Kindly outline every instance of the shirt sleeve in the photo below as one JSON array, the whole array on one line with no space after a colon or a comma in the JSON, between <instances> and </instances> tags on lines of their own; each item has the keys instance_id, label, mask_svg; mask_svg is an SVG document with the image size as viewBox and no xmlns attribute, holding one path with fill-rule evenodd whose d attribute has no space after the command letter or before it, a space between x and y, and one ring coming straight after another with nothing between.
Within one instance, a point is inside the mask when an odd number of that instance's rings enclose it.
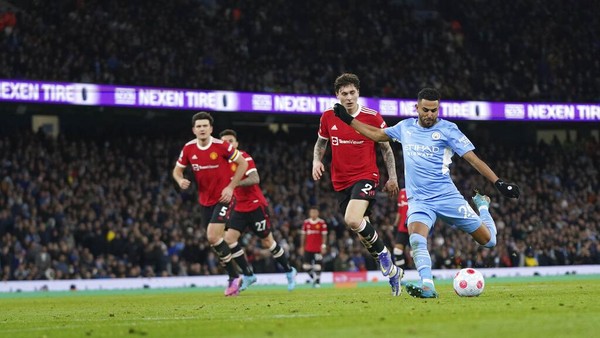
<instances>
[{"instance_id":1,"label":"shirt sleeve","mask_svg":"<svg viewBox=\"0 0 600 338\"><path fill-rule=\"evenodd\" d=\"M402 122L399 122L399 123L391 127L384 128L384 131L392 141L397 142L401 142L401 140Z\"/></svg>"},{"instance_id":2,"label":"shirt sleeve","mask_svg":"<svg viewBox=\"0 0 600 338\"><path fill-rule=\"evenodd\" d=\"M222 147L226 149L225 155L226 153L226 159L230 161L235 161L239 155L239 151L232 146L234 145L229 144L225 145Z\"/></svg>"},{"instance_id":3,"label":"shirt sleeve","mask_svg":"<svg viewBox=\"0 0 600 338\"><path fill-rule=\"evenodd\" d=\"M245 176L249 176L250 173L256 171L257 171L257 169L254 161L252 157L247 153L242 153L245 159L248 164L248 168L245 174Z\"/></svg>"},{"instance_id":4,"label":"shirt sleeve","mask_svg":"<svg viewBox=\"0 0 600 338\"><path fill-rule=\"evenodd\" d=\"M326 112L324 113L323 113L320 119L320 124L318 132L318 136L322 138L328 139L330 138L328 125L326 116Z\"/></svg>"},{"instance_id":5,"label":"shirt sleeve","mask_svg":"<svg viewBox=\"0 0 600 338\"><path fill-rule=\"evenodd\" d=\"M185 152L185 148L183 148L180 153L179 157L176 163L177 166L179 167L186 168L189 163L188 157L186 156Z\"/></svg>"},{"instance_id":6,"label":"shirt sleeve","mask_svg":"<svg viewBox=\"0 0 600 338\"><path fill-rule=\"evenodd\" d=\"M449 129L449 133L447 142L451 147L458 155L462 157L466 153L475 149L474 145L472 143L458 128L455 124L452 124Z\"/></svg>"},{"instance_id":7,"label":"shirt sleeve","mask_svg":"<svg viewBox=\"0 0 600 338\"><path fill-rule=\"evenodd\" d=\"M385 121L381 115L380 113L377 113L375 117L376 124L375 125L382 129L387 127L387 125Z\"/></svg>"}]
</instances>

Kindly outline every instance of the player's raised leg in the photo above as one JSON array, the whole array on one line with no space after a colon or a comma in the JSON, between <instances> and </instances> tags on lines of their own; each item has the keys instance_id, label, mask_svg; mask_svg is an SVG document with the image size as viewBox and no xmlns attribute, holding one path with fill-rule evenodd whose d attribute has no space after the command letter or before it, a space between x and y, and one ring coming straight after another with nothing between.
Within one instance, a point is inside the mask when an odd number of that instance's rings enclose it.
<instances>
[{"instance_id":1,"label":"player's raised leg","mask_svg":"<svg viewBox=\"0 0 600 338\"><path fill-rule=\"evenodd\" d=\"M480 244L488 248L492 248L495 247L497 239L497 229L494 221L489 211L490 202L490 198L486 195L482 195L477 191L475 191L475 195L471 198L478 209L480 216L482 220L482 226L470 235Z\"/></svg>"}]
</instances>

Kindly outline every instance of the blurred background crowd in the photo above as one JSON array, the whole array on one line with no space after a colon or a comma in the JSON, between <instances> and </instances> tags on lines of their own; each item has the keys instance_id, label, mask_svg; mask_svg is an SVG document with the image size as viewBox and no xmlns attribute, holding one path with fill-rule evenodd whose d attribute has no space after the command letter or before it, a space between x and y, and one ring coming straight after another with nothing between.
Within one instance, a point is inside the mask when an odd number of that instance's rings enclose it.
<instances>
[{"instance_id":1,"label":"blurred background crowd","mask_svg":"<svg viewBox=\"0 0 600 338\"><path fill-rule=\"evenodd\" d=\"M324 94L331 95L334 78L345 70L360 75L362 96L413 98L424 85L439 88L444 99L600 102L599 22L594 15L600 11L600 1L527 0L518 2L494 1L377 0L365 2L295 1L176 0L172 1L23 0L16 6L0 0L0 78L125 84L204 89ZM162 121L140 117L140 124L154 124L154 129L109 131L110 126L89 118L75 132L62 130L58 138L32 132L5 118L0 125L0 280L12 280L202 275L224 272L206 240L205 229L200 228L195 189L179 192L170 176L181 147L194 136L188 130L188 118L174 113L170 119L180 120L184 130L155 130ZM492 250L482 250L470 237L441 223L436 224L430 243L434 268L535 266L542 265L600 264L599 138L591 136L545 142L515 134L512 143L497 128L482 122L464 130L477 147L476 152L502 177L520 184L524 195L518 202L503 198L463 160L456 158L451 172L458 188L466 198L476 186L492 197L492 213L499 229L498 246ZM253 127L242 114L235 115L241 146L255 158L268 201L276 238L297 268L301 267L300 228L311 205L317 205L329 227L325 271L352 271L377 268L374 261L345 227L327 175L316 183L310 176L313 146L317 136L314 118L312 128L273 132L263 125ZM396 201L381 193L371 218L390 248L394 243ZM256 273L279 271L269 251L249 234L242 241ZM401 156L396 153L398 173L403 173Z\"/></svg>"},{"instance_id":2,"label":"blurred background crowd","mask_svg":"<svg viewBox=\"0 0 600 338\"><path fill-rule=\"evenodd\" d=\"M215 274L222 273L217 258L208 245L204 229L198 227L199 217L195 188L179 193L169 176L181 147L191 137L177 138L124 136L110 139L68 138L62 136L53 141L42 133L24 132L0 138L0 262L2 279L94 278ZM430 244L435 268L532 266L539 265L600 264L598 233L600 229L600 207L599 192L600 144L593 138L569 141L563 144L542 142L515 146L495 143L467 132L478 146L477 151L501 175L522 184L523 198L515 202L502 197L462 159L454 160L453 177L464 196L471 196L472 187L480 187L492 197L492 212L499 230L498 246L492 250L482 249L467 235L442 223L436 224ZM317 205L329 227L328 244L325 265L326 271L354 271L376 268L375 263L353 234L345 229L327 173L322 181L313 182L310 172L316 130L295 134L272 134L267 130L240 130L241 147L254 156L262 181L261 185L269 201L275 237L288 253L293 265L300 267L300 229L311 205ZM396 201L381 193L371 218L389 246L393 245ZM255 236L248 235L243 238L248 258L257 272L277 272L278 268L267 248L262 248ZM402 159L397 157L398 172L402 172Z\"/></svg>"},{"instance_id":3,"label":"blurred background crowd","mask_svg":"<svg viewBox=\"0 0 600 338\"><path fill-rule=\"evenodd\" d=\"M470 100L600 101L600 62L596 56L600 53L600 21L595 19L595 13L600 12L600 2L594 0L568 1L554 0L496 1L376 0L370 1L298 1L180 0L132 1L100 0L22 0L16 9L5 8L0 18L0 46L5 52L0 54L0 78L128 84L207 89L324 94L333 93L332 81L339 73L349 70L361 75L363 96L388 97L411 97L424 86L434 86L443 90L445 97Z\"/></svg>"}]
</instances>

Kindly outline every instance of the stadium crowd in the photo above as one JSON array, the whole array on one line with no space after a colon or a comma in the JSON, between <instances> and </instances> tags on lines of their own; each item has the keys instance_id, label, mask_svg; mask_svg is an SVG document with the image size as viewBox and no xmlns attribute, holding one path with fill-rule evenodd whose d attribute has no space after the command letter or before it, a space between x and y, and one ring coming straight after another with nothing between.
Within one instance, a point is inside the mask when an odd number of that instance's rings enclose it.
<instances>
[{"instance_id":1,"label":"stadium crowd","mask_svg":"<svg viewBox=\"0 0 600 338\"><path fill-rule=\"evenodd\" d=\"M323 94L332 95L331 81L342 71L351 71L359 75L363 83L362 96L391 97L412 97L423 86L434 86L442 90L444 97L455 99L521 101L599 101L600 76L599 42L600 21L593 16L600 11L600 2L592 0L570 2L558 0L494 1L420 1L385 0L337 2L279 0L263 2L228 0L127 1L73 0L39 1L19 1L19 8L0 8L0 49L7 52L0 53L0 78L126 84L207 89Z\"/></svg>"},{"instance_id":2,"label":"stadium crowd","mask_svg":"<svg viewBox=\"0 0 600 338\"><path fill-rule=\"evenodd\" d=\"M203 229L199 228L199 210L194 189L178 192L169 175L184 139L147 136L100 139L60 136L55 141L43 134L24 132L1 135L0 144L0 280L12 280L201 275L222 273L217 257L210 249ZM522 185L523 195L517 202L503 198L462 160L456 160L453 171L459 190L470 197L472 187L482 187L493 198L492 213L499 229L498 246L492 250L482 249L468 236L441 223L436 225L431 243L434 268L528 266L537 265L600 264L600 203L599 192L600 144L593 138L558 144L523 144L517 147L482 141L473 136L480 147L478 151L493 166ZM297 135L276 134L278 142L270 142L267 129L242 140L242 146L252 154L261 173L262 187L269 201L275 238L285 249L293 266L300 267L300 228L310 206L316 203L329 226L328 250L324 260L325 271L352 271L376 268L374 261L352 234L345 229L326 173L325 179L315 183L310 176L313 136L306 131ZM382 194L372 216L387 244L393 244L395 202ZM243 239L249 259L256 272L275 272L278 268L267 248L262 248L255 236L246 235ZM402 168L401 158L397 158L397 165Z\"/></svg>"}]
</instances>

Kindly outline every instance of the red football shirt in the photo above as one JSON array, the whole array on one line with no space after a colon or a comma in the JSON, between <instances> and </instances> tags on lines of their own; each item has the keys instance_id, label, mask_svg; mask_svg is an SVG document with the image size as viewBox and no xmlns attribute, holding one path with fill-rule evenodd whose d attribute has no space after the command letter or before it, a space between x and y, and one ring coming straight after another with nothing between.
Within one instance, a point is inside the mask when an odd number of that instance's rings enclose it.
<instances>
[{"instance_id":1,"label":"red football shirt","mask_svg":"<svg viewBox=\"0 0 600 338\"><path fill-rule=\"evenodd\" d=\"M219 139L212 137L210 143L204 147L199 146L197 139L190 141L183 147L176 165L183 168L191 165L197 183L199 204L206 206L212 206L218 203L222 191L231 181L232 176L230 172L229 160L235 160L240 153L233 146Z\"/></svg>"},{"instance_id":2,"label":"red football shirt","mask_svg":"<svg viewBox=\"0 0 600 338\"><path fill-rule=\"evenodd\" d=\"M318 136L328 140L331 144L332 151L331 178L334 190L339 191L349 187L360 180L367 179L379 183L379 172L376 162L376 151L375 153L376 142L362 135L335 116L333 110L329 109L321 116ZM386 123L378 112L369 108L363 106L359 106L358 114L354 116L357 120L366 124L380 128L386 128Z\"/></svg>"},{"instance_id":3,"label":"red football shirt","mask_svg":"<svg viewBox=\"0 0 600 338\"><path fill-rule=\"evenodd\" d=\"M305 242L304 249L306 252L319 253L321 252L321 246L323 243L323 234L327 234L327 226L324 220L318 217L315 221L309 218L303 221L302 232L305 236Z\"/></svg>"},{"instance_id":4,"label":"red football shirt","mask_svg":"<svg viewBox=\"0 0 600 338\"><path fill-rule=\"evenodd\" d=\"M235 188L234 193L235 202L234 205L234 211L247 212L252 211L261 206L267 206L268 204L258 184L256 184L249 186L239 186ZM247 153L239 149L239 152L244 158L248 164L248 168L242 179L242 180L248 177L250 173L258 170L252 157ZM230 163L231 175L232 177L238 165L235 162Z\"/></svg>"},{"instance_id":5,"label":"red football shirt","mask_svg":"<svg viewBox=\"0 0 600 338\"><path fill-rule=\"evenodd\" d=\"M408 205L408 201L405 188L401 188L399 192L398 199L398 208L399 220L397 225L398 231L403 232L408 232L407 224L406 223L407 219Z\"/></svg>"}]
</instances>

